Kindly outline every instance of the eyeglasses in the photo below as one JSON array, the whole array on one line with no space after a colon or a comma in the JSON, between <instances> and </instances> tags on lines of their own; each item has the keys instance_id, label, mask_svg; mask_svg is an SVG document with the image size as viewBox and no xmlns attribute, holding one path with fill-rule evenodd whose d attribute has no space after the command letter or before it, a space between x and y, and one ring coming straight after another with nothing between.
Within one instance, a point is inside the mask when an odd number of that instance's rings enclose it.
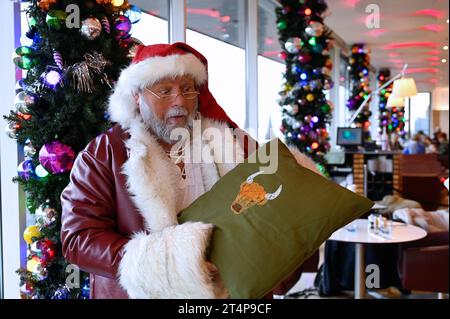
<instances>
[{"instance_id":1,"label":"eyeglasses","mask_svg":"<svg viewBox=\"0 0 450 319\"><path fill-rule=\"evenodd\" d=\"M199 96L200 92L196 91L190 91L179 93L174 94L160 93L158 94L154 92L147 88L144 89L146 90L155 96L155 97L164 102L171 102L175 101L178 96L181 95L187 100L193 100Z\"/></svg>"}]
</instances>

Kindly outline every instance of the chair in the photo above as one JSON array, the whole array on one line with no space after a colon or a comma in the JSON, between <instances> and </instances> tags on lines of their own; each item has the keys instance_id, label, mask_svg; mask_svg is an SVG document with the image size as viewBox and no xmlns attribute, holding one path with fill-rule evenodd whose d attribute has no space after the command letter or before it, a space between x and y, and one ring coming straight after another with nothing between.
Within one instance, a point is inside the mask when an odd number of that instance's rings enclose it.
<instances>
[{"instance_id":1,"label":"chair","mask_svg":"<svg viewBox=\"0 0 450 319\"><path fill-rule=\"evenodd\" d=\"M447 204L441 202L441 192L445 189L440 179L445 173L445 169L440 162L437 154L421 154L417 155L402 155L401 174L401 179L402 189L400 192L403 198L415 200L420 203L425 210L433 211Z\"/></svg>"},{"instance_id":2,"label":"chair","mask_svg":"<svg viewBox=\"0 0 450 319\"><path fill-rule=\"evenodd\" d=\"M403 288L407 290L414 290L436 292L441 294L449 292L449 232L447 231L429 233L426 237L416 242L401 244L399 250L399 257L398 266Z\"/></svg>"}]
</instances>

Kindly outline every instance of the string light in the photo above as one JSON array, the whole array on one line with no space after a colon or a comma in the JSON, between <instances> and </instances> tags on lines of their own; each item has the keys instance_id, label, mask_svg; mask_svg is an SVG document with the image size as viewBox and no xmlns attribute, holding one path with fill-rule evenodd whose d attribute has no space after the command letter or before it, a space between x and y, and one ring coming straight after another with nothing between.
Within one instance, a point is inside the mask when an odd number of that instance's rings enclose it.
<instances>
[{"instance_id":1,"label":"string light","mask_svg":"<svg viewBox=\"0 0 450 319\"><path fill-rule=\"evenodd\" d=\"M119 7L123 5L124 4L124 0L112 0L111 3L113 5Z\"/></svg>"},{"instance_id":2,"label":"string light","mask_svg":"<svg viewBox=\"0 0 450 319\"><path fill-rule=\"evenodd\" d=\"M38 177L43 178L49 175L48 171L46 170L45 169L42 165L38 165L35 170L35 172Z\"/></svg>"}]
</instances>

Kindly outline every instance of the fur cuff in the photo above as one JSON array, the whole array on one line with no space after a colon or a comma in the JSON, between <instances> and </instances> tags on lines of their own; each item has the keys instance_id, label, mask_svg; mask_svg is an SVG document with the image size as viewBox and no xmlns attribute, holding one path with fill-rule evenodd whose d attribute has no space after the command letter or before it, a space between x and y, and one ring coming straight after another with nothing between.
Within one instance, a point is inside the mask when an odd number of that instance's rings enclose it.
<instances>
[{"instance_id":1,"label":"fur cuff","mask_svg":"<svg viewBox=\"0 0 450 319\"><path fill-rule=\"evenodd\" d=\"M137 234L125 245L125 252L119 266L119 282L127 292L130 298L145 299L159 298L164 299L205 299L216 298L215 289L205 262L205 253L213 228L210 224L196 222L166 227L161 231L148 234L142 233Z\"/></svg>"}]
</instances>

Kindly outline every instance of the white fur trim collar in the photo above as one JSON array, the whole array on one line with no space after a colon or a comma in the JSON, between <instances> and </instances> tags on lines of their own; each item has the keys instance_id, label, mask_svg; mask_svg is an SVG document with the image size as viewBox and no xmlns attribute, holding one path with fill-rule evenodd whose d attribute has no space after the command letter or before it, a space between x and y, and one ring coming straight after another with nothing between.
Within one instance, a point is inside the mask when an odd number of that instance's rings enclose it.
<instances>
[{"instance_id":1,"label":"white fur trim collar","mask_svg":"<svg viewBox=\"0 0 450 319\"><path fill-rule=\"evenodd\" d=\"M129 158L123 166L123 172L127 177L127 186L136 206L144 217L146 231L159 231L169 226L177 225L176 196L176 190L172 183L178 179L177 167L168 159L166 154L153 135L148 132L142 123L132 125L128 132L131 137L125 144L129 151ZM209 191L216 182L239 163L244 160L244 152L239 143L232 138L225 141L225 146L213 138L206 141L202 140L202 147L208 147L212 150L227 150L237 149L236 163L221 163L218 158L214 158L214 163L201 163L202 176L205 190ZM217 128L223 135L228 127L225 123L202 118L202 132L207 128ZM202 137L194 137L194 141Z\"/></svg>"}]
</instances>

